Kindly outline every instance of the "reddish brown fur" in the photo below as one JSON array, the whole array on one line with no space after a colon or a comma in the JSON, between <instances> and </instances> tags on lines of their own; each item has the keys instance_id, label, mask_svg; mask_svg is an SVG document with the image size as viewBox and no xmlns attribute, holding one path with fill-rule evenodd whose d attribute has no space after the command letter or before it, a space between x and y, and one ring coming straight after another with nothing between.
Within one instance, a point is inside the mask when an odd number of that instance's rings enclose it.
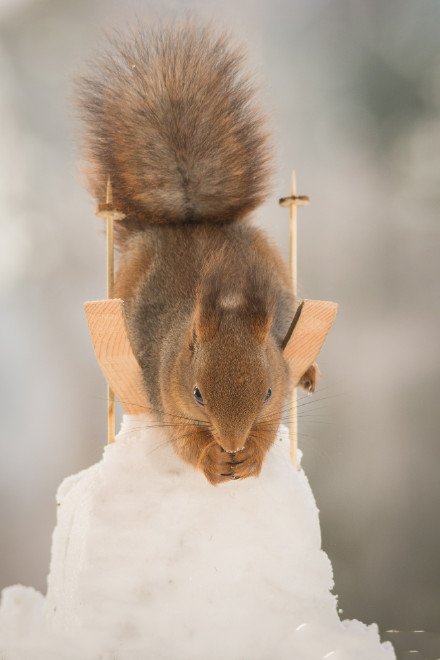
<instances>
[{"instance_id":1,"label":"reddish brown fur","mask_svg":"<svg viewBox=\"0 0 440 660\"><path fill-rule=\"evenodd\" d=\"M93 75L83 80L81 96L87 125L87 151L92 167L91 189L101 201L108 175L112 180L115 205L128 216L117 225L121 256L114 294L125 299L130 338L141 368L152 412L167 428L175 450L185 460L202 470L211 483L259 475L266 453L274 441L289 387L289 370L281 349L296 308L287 265L263 233L240 220L265 197L268 173L266 137L259 110L254 106L252 87L238 69L243 57L221 36L212 35L209 30L185 24L159 33L140 34L100 60ZM314 387L315 371L313 365L303 378ZM194 388L199 388L205 405L195 401ZM264 401L270 387L273 395Z\"/></svg>"}]
</instances>

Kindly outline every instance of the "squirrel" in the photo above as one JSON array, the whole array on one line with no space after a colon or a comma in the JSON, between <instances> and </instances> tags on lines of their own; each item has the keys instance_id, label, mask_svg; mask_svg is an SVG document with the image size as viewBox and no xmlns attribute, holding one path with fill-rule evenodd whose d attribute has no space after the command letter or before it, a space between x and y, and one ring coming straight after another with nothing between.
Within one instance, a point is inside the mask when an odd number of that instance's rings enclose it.
<instances>
[{"instance_id":1,"label":"squirrel","mask_svg":"<svg viewBox=\"0 0 440 660\"><path fill-rule=\"evenodd\" d=\"M314 392L318 370L312 364L299 383L289 383L289 367L282 353L298 304L293 293L288 266L264 233L247 222L250 213L267 197L271 166L271 150L264 117L255 100L256 88L244 70L244 54L225 33L215 33L211 28L187 22L157 29L141 29L127 37L113 38L110 50L97 56L78 84L78 101L84 125L84 143L88 185L97 202L104 200L107 180L111 179L114 207L126 217L115 224L115 240L120 254L114 296L124 300L130 342L140 366L151 411L158 425L163 425L178 456L203 472L211 485L259 475L267 452L274 442L280 421L288 412L286 401L290 387L300 385Z\"/></svg>"}]
</instances>

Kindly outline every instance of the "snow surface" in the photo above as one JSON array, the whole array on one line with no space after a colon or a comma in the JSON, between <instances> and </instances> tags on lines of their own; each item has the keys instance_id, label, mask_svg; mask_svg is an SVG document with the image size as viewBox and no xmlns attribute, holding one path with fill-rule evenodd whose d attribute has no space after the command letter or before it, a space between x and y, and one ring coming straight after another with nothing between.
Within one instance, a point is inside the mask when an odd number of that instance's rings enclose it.
<instances>
[{"instance_id":1,"label":"snow surface","mask_svg":"<svg viewBox=\"0 0 440 660\"><path fill-rule=\"evenodd\" d=\"M395 660L391 643L380 643L377 626L338 618L330 560L322 550L318 511L304 471L296 471L289 462L288 431L282 427L259 478L230 482L217 487L209 485L202 474L180 461L161 429L147 428L151 423L146 416L125 416L116 442L106 447L101 462L63 481L57 493L58 519L53 538L47 597L20 585L4 589L0 611L0 660L204 660L320 660Z\"/></svg>"}]
</instances>

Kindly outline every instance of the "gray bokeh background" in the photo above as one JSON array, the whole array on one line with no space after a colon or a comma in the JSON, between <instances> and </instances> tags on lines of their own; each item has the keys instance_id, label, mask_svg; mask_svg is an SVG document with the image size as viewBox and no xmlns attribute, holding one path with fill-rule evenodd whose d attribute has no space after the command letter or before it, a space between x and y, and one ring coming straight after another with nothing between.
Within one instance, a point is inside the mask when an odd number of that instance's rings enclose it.
<instances>
[{"instance_id":1,"label":"gray bokeh background","mask_svg":"<svg viewBox=\"0 0 440 660\"><path fill-rule=\"evenodd\" d=\"M323 545L333 562L337 592L344 616L379 622L381 629L426 630L432 641L429 652L440 652L433 641L440 630L439 426L439 293L440 3L426 0L310 0L145 2L65 0L0 0L0 106L1 128L0 171L0 352L1 450L0 473L0 587L19 582L45 591L51 535L55 520L55 491L62 478L99 460L105 438L105 388L93 356L81 303L105 296L105 246L99 221L94 218L94 206L82 186L76 150L75 123L70 101L72 76L100 39L104 29L128 24L136 11L141 21L192 11L229 28L246 44L262 82L262 98L272 117L277 153L277 168L272 197L255 216L288 256L288 211L277 206L277 197L288 193L291 167L297 170L300 192L311 196L313 203L299 214L299 292L305 297L337 300L341 304L338 319L319 361L323 374L320 392L303 409L300 424L304 464L321 511Z\"/></svg>"}]
</instances>

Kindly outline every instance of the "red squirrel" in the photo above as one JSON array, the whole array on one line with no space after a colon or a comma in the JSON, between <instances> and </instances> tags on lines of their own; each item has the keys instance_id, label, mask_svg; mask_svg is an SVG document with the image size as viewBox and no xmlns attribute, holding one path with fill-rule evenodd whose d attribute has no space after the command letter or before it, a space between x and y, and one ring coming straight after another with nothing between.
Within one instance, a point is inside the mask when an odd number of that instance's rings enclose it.
<instances>
[{"instance_id":1,"label":"red squirrel","mask_svg":"<svg viewBox=\"0 0 440 660\"><path fill-rule=\"evenodd\" d=\"M248 223L249 214L267 197L270 172L270 147L264 117L255 100L255 87L243 69L244 55L225 34L216 34L211 28L187 23L142 31L112 41L111 49L97 57L79 81L78 98L84 124L84 140L89 188L99 203L105 200L106 183L111 178L114 207L126 215L114 229L120 256L114 294L125 301L130 341L141 368L152 416L165 428L178 456L203 471L210 484L259 475L266 453L273 444L291 385L283 349L297 306L287 265L263 232ZM308 389L315 390L317 370L312 364L299 383Z\"/></svg>"}]
</instances>

